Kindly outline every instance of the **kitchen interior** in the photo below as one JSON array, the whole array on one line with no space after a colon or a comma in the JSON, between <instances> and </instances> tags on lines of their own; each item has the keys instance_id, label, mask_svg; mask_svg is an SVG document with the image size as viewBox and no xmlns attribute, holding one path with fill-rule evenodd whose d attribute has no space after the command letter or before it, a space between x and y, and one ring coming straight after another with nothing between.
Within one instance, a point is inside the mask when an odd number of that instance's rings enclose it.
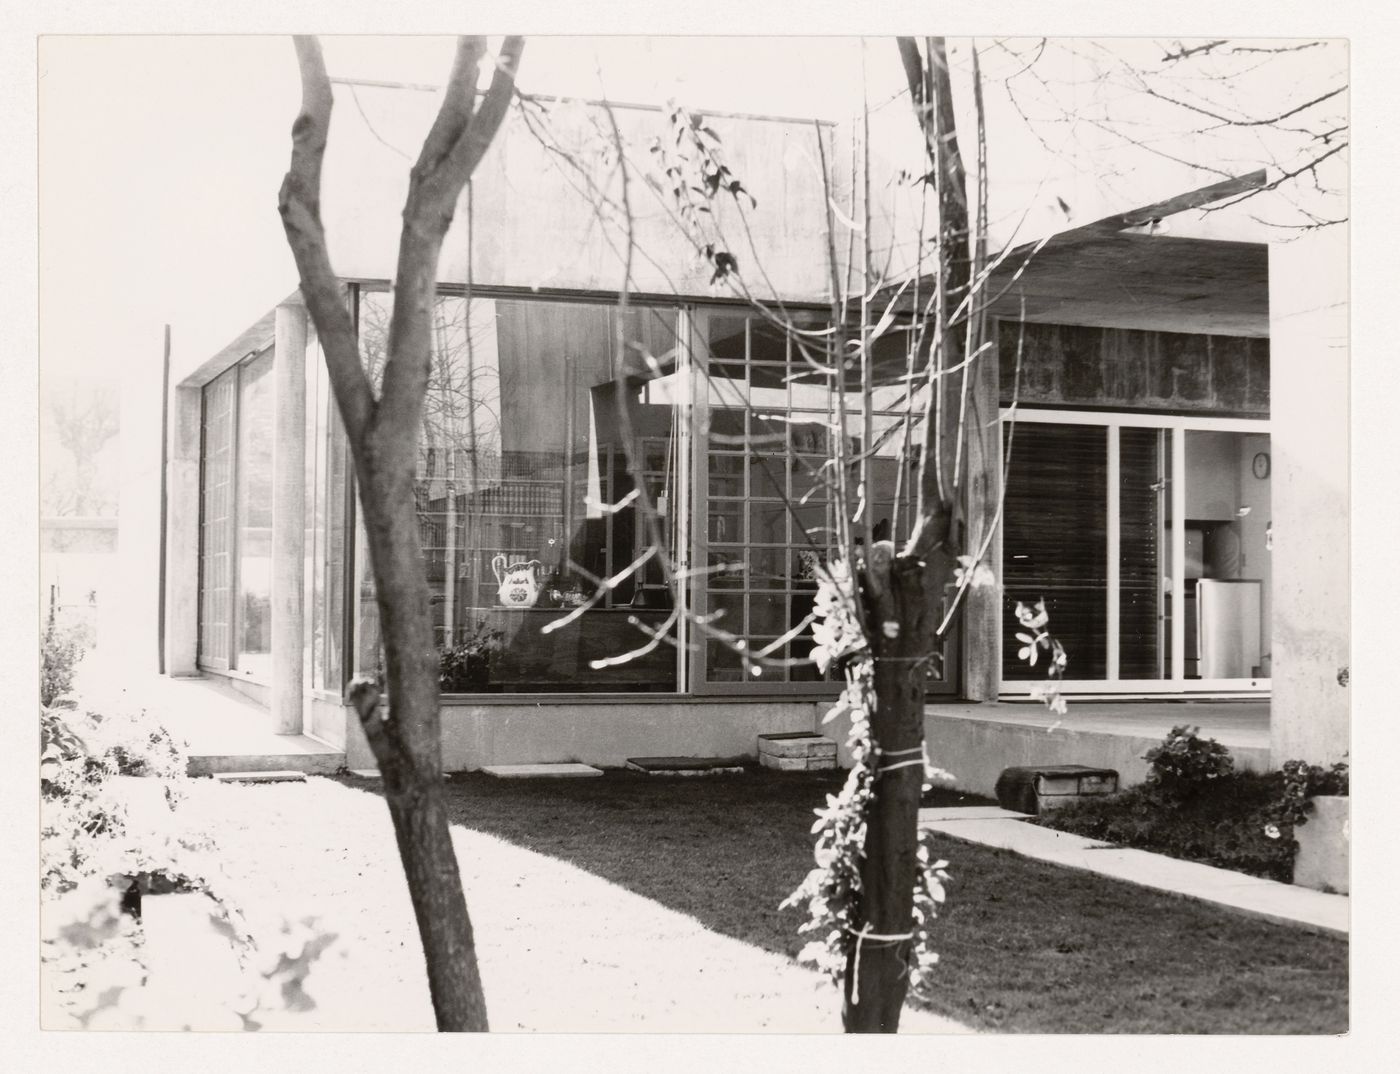
<instances>
[{"instance_id":1,"label":"kitchen interior","mask_svg":"<svg viewBox=\"0 0 1400 1074\"><path fill-rule=\"evenodd\" d=\"M1184 673L1187 680L1260 680L1271 676L1270 592L1271 588L1271 516L1269 435L1265 434L1189 429L1185 434L1185 484ZM1170 577L1162 579L1168 614L1162 621L1162 650L1166 667L1170 669ZM1163 549L1170 548L1172 520L1164 510Z\"/></svg>"}]
</instances>

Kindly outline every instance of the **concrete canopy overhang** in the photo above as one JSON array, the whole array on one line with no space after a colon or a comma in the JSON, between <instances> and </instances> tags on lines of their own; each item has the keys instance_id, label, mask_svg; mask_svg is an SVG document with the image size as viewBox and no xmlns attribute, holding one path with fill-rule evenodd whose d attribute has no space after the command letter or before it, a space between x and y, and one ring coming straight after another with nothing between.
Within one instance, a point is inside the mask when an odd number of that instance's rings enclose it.
<instances>
[{"instance_id":1,"label":"concrete canopy overhang","mask_svg":"<svg viewBox=\"0 0 1400 1074\"><path fill-rule=\"evenodd\" d=\"M1265 187L1267 175L1261 170L1059 233L1039 243L1026 243L1011 250L992 273L987 290L989 314L1008 320L1099 327L1268 338L1269 332L1268 244L1263 242L1231 241L1173 234L1171 217Z\"/></svg>"}]
</instances>

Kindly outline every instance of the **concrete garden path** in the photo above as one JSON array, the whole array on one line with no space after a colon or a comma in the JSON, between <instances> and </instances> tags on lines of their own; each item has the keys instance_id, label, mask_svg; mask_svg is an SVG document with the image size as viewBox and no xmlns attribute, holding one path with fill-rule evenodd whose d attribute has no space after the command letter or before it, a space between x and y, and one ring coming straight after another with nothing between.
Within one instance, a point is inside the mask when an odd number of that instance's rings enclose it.
<instances>
[{"instance_id":1,"label":"concrete garden path","mask_svg":"<svg viewBox=\"0 0 1400 1074\"><path fill-rule=\"evenodd\" d=\"M920 809L920 825L971 842L1006 849L1025 856L1204 901L1280 923L1301 925L1343 937L1349 937L1350 913L1349 898L1139 850L1125 848L1028 823L1023 815L993 807Z\"/></svg>"},{"instance_id":2,"label":"concrete garden path","mask_svg":"<svg viewBox=\"0 0 1400 1074\"><path fill-rule=\"evenodd\" d=\"M810 1033L841 1031L837 990L815 971L704 928L696 921L561 861L470 830L453 829L474 926L493 1031L597 1032ZM269 1029L423 1031L434 1028L421 955L386 807L381 797L313 776L305 782L246 786L196 780L182 812L188 825L214 832L230 891L239 901L296 921L311 915L338 939L316 963L304 985L318 1006L312 1012L259 1015ZM968 1033L963 1024L907 1008L900 1027L905 1032ZM196 965L163 966L168 987L173 973L196 989L205 971ZM181 945L164 936L162 950L178 952ZM208 920L193 913L192 929Z\"/></svg>"}]
</instances>

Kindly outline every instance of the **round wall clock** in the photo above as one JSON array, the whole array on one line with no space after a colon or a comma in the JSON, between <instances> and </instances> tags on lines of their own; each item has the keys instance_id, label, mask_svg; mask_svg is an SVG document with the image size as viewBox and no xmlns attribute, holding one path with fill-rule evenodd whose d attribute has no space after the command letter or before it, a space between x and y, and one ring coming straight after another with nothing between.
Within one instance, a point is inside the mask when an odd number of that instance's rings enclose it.
<instances>
[{"instance_id":1,"label":"round wall clock","mask_svg":"<svg viewBox=\"0 0 1400 1074\"><path fill-rule=\"evenodd\" d=\"M1264 479L1270 476L1271 468L1271 459L1269 454L1264 452L1258 452L1253 458L1252 468L1254 476L1259 479Z\"/></svg>"}]
</instances>

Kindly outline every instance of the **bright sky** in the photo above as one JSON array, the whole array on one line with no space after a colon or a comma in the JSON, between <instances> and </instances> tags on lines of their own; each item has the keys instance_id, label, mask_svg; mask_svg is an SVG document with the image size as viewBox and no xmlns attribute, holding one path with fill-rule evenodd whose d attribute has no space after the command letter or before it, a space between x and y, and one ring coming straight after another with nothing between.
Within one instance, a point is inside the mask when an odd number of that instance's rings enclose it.
<instances>
[{"instance_id":1,"label":"bright sky","mask_svg":"<svg viewBox=\"0 0 1400 1074\"><path fill-rule=\"evenodd\" d=\"M291 43L283 37L50 38L40 47L41 307L44 371L132 372L159 363L161 324L174 321L174 347L217 348L294 288L295 274L274 205L287 164L290 126L299 102L299 87ZM537 93L600 96L599 69L608 95L617 100L660 103L671 95L712 109L798 115L837 115L859 85L859 47L844 39L792 42L531 38L525 52L520 85ZM451 38L327 38L323 44L332 76L423 83L441 82L451 64ZM831 75L817 81L801 76L813 64Z\"/></svg>"}]
</instances>

